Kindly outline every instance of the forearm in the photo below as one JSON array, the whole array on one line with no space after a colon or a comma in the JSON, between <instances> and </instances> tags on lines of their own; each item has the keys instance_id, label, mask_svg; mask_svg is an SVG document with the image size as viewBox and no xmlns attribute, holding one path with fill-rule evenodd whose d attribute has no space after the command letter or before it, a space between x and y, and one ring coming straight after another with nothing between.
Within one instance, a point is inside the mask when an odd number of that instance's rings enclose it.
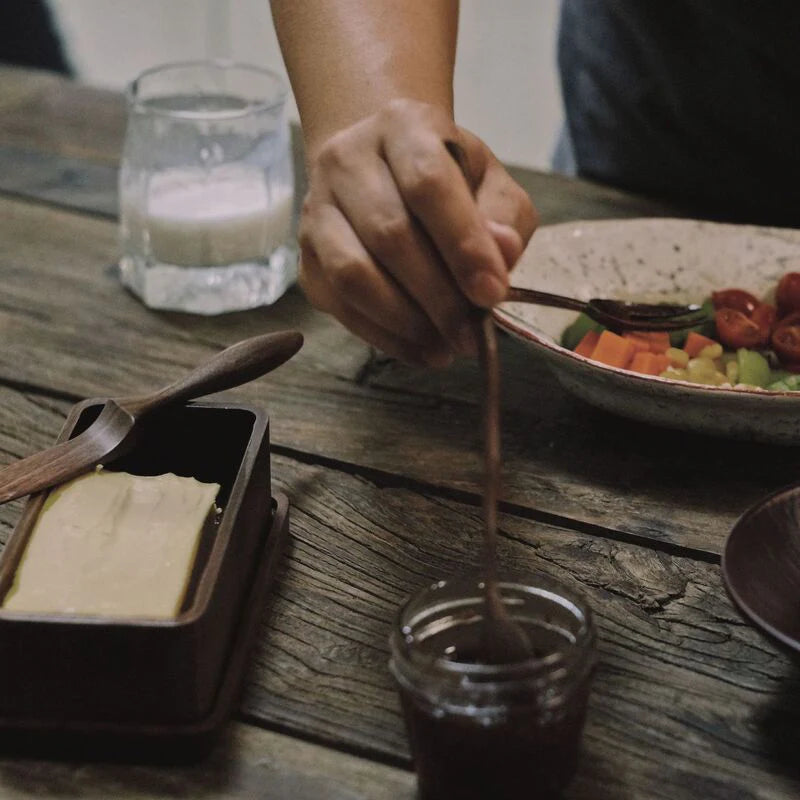
<instances>
[{"instance_id":1,"label":"forearm","mask_svg":"<svg viewBox=\"0 0 800 800\"><path fill-rule=\"evenodd\" d=\"M311 155L331 135L381 108L392 99L402 97L423 101L443 107L452 114L452 85L458 22L458 0L271 0L273 18L301 116L307 151Z\"/></svg>"}]
</instances>

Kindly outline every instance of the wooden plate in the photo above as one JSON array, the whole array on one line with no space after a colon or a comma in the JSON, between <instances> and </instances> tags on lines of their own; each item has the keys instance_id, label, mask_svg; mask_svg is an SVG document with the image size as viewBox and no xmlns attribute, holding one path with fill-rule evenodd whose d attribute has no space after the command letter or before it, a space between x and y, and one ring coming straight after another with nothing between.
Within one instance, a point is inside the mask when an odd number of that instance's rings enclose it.
<instances>
[{"instance_id":1,"label":"wooden plate","mask_svg":"<svg viewBox=\"0 0 800 800\"><path fill-rule=\"evenodd\" d=\"M737 606L746 617L773 640L800 658L800 487L794 486L779 490L745 512L732 529L723 552L722 573L727 590Z\"/></svg>"}]
</instances>

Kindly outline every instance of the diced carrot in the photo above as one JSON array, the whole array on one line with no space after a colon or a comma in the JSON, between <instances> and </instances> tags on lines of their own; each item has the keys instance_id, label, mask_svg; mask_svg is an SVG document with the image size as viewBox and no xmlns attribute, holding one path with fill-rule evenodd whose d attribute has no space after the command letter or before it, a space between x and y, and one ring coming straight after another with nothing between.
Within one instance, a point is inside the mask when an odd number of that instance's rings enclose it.
<instances>
[{"instance_id":1,"label":"diced carrot","mask_svg":"<svg viewBox=\"0 0 800 800\"><path fill-rule=\"evenodd\" d=\"M600 337L599 331L593 330L589 330L584 335L581 340L575 348L574 352L585 357L591 357L593 351Z\"/></svg>"},{"instance_id":2,"label":"diced carrot","mask_svg":"<svg viewBox=\"0 0 800 800\"><path fill-rule=\"evenodd\" d=\"M653 364L654 372L651 374L659 375L667 369L671 364L671 360L666 354L660 353L653 353Z\"/></svg>"},{"instance_id":3,"label":"diced carrot","mask_svg":"<svg viewBox=\"0 0 800 800\"><path fill-rule=\"evenodd\" d=\"M694 358L698 356L701 350L710 345L716 344L715 340L698 333L695 331L690 331L687 336L683 349L688 353L691 358Z\"/></svg>"},{"instance_id":4,"label":"diced carrot","mask_svg":"<svg viewBox=\"0 0 800 800\"><path fill-rule=\"evenodd\" d=\"M664 331L630 331L622 334L623 338L628 338L636 344L637 349L646 350L653 353L663 354L671 346L668 332Z\"/></svg>"},{"instance_id":5,"label":"diced carrot","mask_svg":"<svg viewBox=\"0 0 800 800\"><path fill-rule=\"evenodd\" d=\"M636 353L634 354L650 352L650 344L648 340L638 332L624 332L622 335L623 338L629 341L634 345Z\"/></svg>"},{"instance_id":6,"label":"diced carrot","mask_svg":"<svg viewBox=\"0 0 800 800\"><path fill-rule=\"evenodd\" d=\"M636 348L632 342L606 329L601 334L597 343L590 357L594 360L615 367L626 368L633 357Z\"/></svg>"},{"instance_id":7,"label":"diced carrot","mask_svg":"<svg viewBox=\"0 0 800 800\"><path fill-rule=\"evenodd\" d=\"M628 369L634 372L651 375L660 375L670 364L670 360L666 355L640 351L635 353Z\"/></svg>"},{"instance_id":8,"label":"diced carrot","mask_svg":"<svg viewBox=\"0 0 800 800\"><path fill-rule=\"evenodd\" d=\"M651 362L654 355L648 351L640 350L634 353L634 355L628 367L629 370L635 372L643 374L650 374L651 366Z\"/></svg>"}]
</instances>

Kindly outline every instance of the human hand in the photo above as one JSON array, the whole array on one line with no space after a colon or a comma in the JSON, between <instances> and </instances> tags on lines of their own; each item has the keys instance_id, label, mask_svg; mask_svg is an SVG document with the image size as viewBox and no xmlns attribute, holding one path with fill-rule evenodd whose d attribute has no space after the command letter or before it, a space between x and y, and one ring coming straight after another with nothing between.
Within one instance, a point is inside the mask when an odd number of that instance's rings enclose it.
<instances>
[{"instance_id":1,"label":"human hand","mask_svg":"<svg viewBox=\"0 0 800 800\"><path fill-rule=\"evenodd\" d=\"M310 188L303 205L299 234L301 252L300 283L311 303L339 319L348 329L393 357L409 363L445 366L456 353L474 353L475 344L468 315L473 305L490 307L504 298L510 271L537 225L537 214L525 191L515 183L481 139L457 126L442 108L414 101L397 99L378 112L331 136L309 159ZM454 141L463 155L471 186L444 144Z\"/></svg>"}]
</instances>

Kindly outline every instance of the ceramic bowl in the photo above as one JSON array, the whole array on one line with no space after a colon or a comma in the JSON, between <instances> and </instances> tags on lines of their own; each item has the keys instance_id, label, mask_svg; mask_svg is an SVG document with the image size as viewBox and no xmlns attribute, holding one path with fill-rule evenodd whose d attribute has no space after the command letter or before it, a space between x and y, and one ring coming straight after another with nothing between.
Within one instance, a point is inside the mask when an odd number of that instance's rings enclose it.
<instances>
[{"instance_id":1,"label":"ceramic bowl","mask_svg":"<svg viewBox=\"0 0 800 800\"><path fill-rule=\"evenodd\" d=\"M538 229L512 275L512 284L581 298L602 297L646 301L702 302L714 290L733 287L746 289L761 298L770 295L783 273L800 270L800 230L736 225L677 219L662 218L563 223ZM504 303L494 312L500 326L529 345L534 355L544 359L564 388L597 407L631 418L660 425L723 436L783 444L800 443L800 393L707 386L637 374L594 362L559 346L560 333L576 317L575 312L518 303Z\"/></svg>"}]
</instances>

